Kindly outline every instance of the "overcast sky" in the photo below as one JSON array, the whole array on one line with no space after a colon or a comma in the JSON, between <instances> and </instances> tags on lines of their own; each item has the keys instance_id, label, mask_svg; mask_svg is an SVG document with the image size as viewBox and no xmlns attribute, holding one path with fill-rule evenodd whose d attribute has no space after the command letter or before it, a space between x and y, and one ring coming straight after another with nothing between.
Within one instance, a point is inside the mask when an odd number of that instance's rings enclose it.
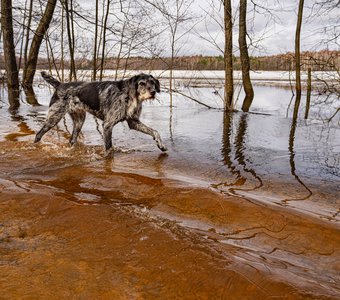
<instances>
[{"instance_id":1,"label":"overcast sky","mask_svg":"<svg viewBox=\"0 0 340 300\"><path fill-rule=\"evenodd\" d=\"M248 28L250 36L258 47L251 50L254 55L265 54L276 54L294 50L294 44L298 2L297 0L275 1L277 0L254 0L258 5L270 10L270 14L259 7L257 9L259 13L253 14L253 6L248 0ZM338 8L326 13L314 15L317 11L315 6L313 10L311 8L316 1L305 0L304 19L301 36L301 48L304 50L324 49L328 47L332 49L339 50L339 38L331 43L324 43L322 42L334 33L334 24L338 24L336 30L338 35L340 30L340 4L338 4ZM195 27L195 31L207 37L207 29L213 37L217 37L218 44L223 48L223 34L218 24L210 18L206 18ZM219 52L209 43L195 38L189 38L190 43L185 48L185 52L190 53L198 53L210 55L215 55ZM211 11L210 0L195 0L193 4L194 13L198 15L203 14L203 11ZM238 32L238 16L236 16L234 27L234 45L237 46ZM234 5L234 12L237 12L237 5L239 1L233 1ZM332 1L336 3L340 1Z\"/></svg>"},{"instance_id":2,"label":"overcast sky","mask_svg":"<svg viewBox=\"0 0 340 300\"><path fill-rule=\"evenodd\" d=\"M294 43L298 4L298 0L248 0L248 32L254 46L250 47L250 55L270 55L294 51ZM192 28L190 33L184 35L177 44L180 49L177 55L223 55L222 51L217 48L224 49L223 22L223 7L219 7L221 0L193 0L189 10L193 21L181 25L178 31L178 36ZM304 18L301 36L301 50L320 50L324 49L339 50L339 39L334 39L330 44L329 40L331 36L340 32L340 0L328 0L338 5L337 9L317 14L315 3L322 0L305 0ZM76 28L80 42L78 42L78 53L82 53L80 47L86 49L82 51L90 54L89 50L93 42L94 30L93 22L95 7L95 0L73 0L80 5L75 8L93 16L90 24L83 20L78 23L83 23L83 28ZM235 18L233 39L235 55L238 55L238 17L237 13L239 0L232 0L233 6L233 14ZM159 39L159 45L164 49L162 56L170 56L169 31L162 34ZM60 25L51 26L50 31L60 39ZM120 11L119 1L113 1L111 7L114 14ZM160 17L160 12L152 14L151 22L156 24ZM18 5L23 7L26 0L14 0L12 5ZM115 46L108 45L107 49L112 49L109 55L115 55ZM133 55L148 55L137 48ZM131 0L131 3L140 2L143 8L146 0ZM112 19L111 26L117 24L116 20ZM254 2L258 5L254 14ZM212 9L211 3L215 3L215 9ZM148 0L156 2L162 0ZM216 40L215 46L212 40ZM41 51L44 52L44 44ZM168 0L172 1L175 5L175 0ZM329 41L324 44L324 40Z\"/></svg>"}]
</instances>

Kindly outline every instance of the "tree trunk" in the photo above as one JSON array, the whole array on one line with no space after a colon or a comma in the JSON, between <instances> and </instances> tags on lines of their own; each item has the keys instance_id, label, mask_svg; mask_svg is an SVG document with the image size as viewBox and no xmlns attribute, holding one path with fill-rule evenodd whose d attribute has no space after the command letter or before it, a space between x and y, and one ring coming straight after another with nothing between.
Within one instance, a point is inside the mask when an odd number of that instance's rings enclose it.
<instances>
[{"instance_id":1,"label":"tree trunk","mask_svg":"<svg viewBox=\"0 0 340 300\"><path fill-rule=\"evenodd\" d=\"M60 65L61 71L61 81L64 82L65 78L65 70L64 65L65 67L64 60L64 8L62 8L61 15L61 67Z\"/></svg>"},{"instance_id":2,"label":"tree trunk","mask_svg":"<svg viewBox=\"0 0 340 300\"><path fill-rule=\"evenodd\" d=\"M102 81L103 75L104 65L105 57L105 53L106 37L106 33L108 17L109 13L110 5L110 0L107 0L107 4L105 18L104 20L103 37L102 54L100 68L100 81Z\"/></svg>"},{"instance_id":3,"label":"tree trunk","mask_svg":"<svg viewBox=\"0 0 340 300\"><path fill-rule=\"evenodd\" d=\"M73 1L74 0L70 0L70 16L71 32L72 50L72 59L73 73L73 77L76 82L77 80L76 68L74 55L75 49L75 41L74 24L74 14L73 16L74 11L73 6L74 8Z\"/></svg>"},{"instance_id":4,"label":"tree trunk","mask_svg":"<svg viewBox=\"0 0 340 300\"><path fill-rule=\"evenodd\" d=\"M40 47L44 36L48 29L53 15L57 0L49 0L46 6L45 11L43 15L35 32L30 48L29 54L27 60L27 62L24 67L23 76L23 85L25 90L30 89L31 91L32 87L33 81L36 70L37 63Z\"/></svg>"},{"instance_id":5,"label":"tree trunk","mask_svg":"<svg viewBox=\"0 0 340 300\"><path fill-rule=\"evenodd\" d=\"M20 71L22 60L23 51L24 47L25 32L26 22L26 14L25 12L24 15L22 25L22 35L20 49L20 54L18 64L18 71ZM26 12L27 10L27 0L25 0L25 4L24 11Z\"/></svg>"},{"instance_id":6,"label":"tree trunk","mask_svg":"<svg viewBox=\"0 0 340 300\"><path fill-rule=\"evenodd\" d=\"M307 119L308 119L309 111L310 107L311 91L311 67L308 67L308 74L307 85L307 89L306 106L305 114L304 118Z\"/></svg>"},{"instance_id":7,"label":"tree trunk","mask_svg":"<svg viewBox=\"0 0 340 300\"><path fill-rule=\"evenodd\" d=\"M225 86L224 84L225 89L224 96L224 105L225 109L229 110L233 110L233 96L234 92L233 79L233 56L232 33L232 19L231 0L224 0L223 5L224 3L224 31L225 39L224 58L225 80Z\"/></svg>"},{"instance_id":8,"label":"tree trunk","mask_svg":"<svg viewBox=\"0 0 340 300\"><path fill-rule=\"evenodd\" d=\"M169 83L169 87L170 103L170 107L172 110L173 102L173 75L174 57L174 41L175 37L173 37L172 50L171 55L170 66Z\"/></svg>"},{"instance_id":9,"label":"tree trunk","mask_svg":"<svg viewBox=\"0 0 340 300\"><path fill-rule=\"evenodd\" d=\"M31 26L32 16L33 4L33 0L30 0L29 9L26 31L25 41L24 52L24 64L23 62L24 68L27 64L28 54L29 38Z\"/></svg>"},{"instance_id":10,"label":"tree trunk","mask_svg":"<svg viewBox=\"0 0 340 300\"><path fill-rule=\"evenodd\" d=\"M245 97L243 102L242 109L244 112L248 112L251 105L254 97L254 93L249 73L250 69L250 65L247 45L246 38L247 33L246 24L247 4L247 0L240 0L239 17L239 42L240 56L242 71L242 77L243 85L245 93Z\"/></svg>"},{"instance_id":11,"label":"tree trunk","mask_svg":"<svg viewBox=\"0 0 340 300\"><path fill-rule=\"evenodd\" d=\"M299 0L298 16L297 21L296 31L295 38L295 57L296 79L296 97L293 116L295 118L297 118L300 104L301 96L301 72L300 51L300 37L302 22L303 14L304 0Z\"/></svg>"},{"instance_id":12,"label":"tree trunk","mask_svg":"<svg viewBox=\"0 0 340 300\"><path fill-rule=\"evenodd\" d=\"M70 6L69 8L68 0L64 0L63 2L63 6L65 10L66 18L66 23L68 40L70 56L70 66L69 77L69 81L72 81L72 79L76 80L76 73L74 55L74 37L72 27L73 29L73 20L72 15L74 15L70 13L70 9L72 12L73 6L73 1L71 0Z\"/></svg>"},{"instance_id":13,"label":"tree trunk","mask_svg":"<svg viewBox=\"0 0 340 300\"><path fill-rule=\"evenodd\" d=\"M97 66L97 49L98 31L98 16L99 4L99 0L96 0L95 11L95 34L94 38L93 55L93 69L92 80L94 81L96 80Z\"/></svg>"},{"instance_id":14,"label":"tree trunk","mask_svg":"<svg viewBox=\"0 0 340 300\"><path fill-rule=\"evenodd\" d=\"M1 0L1 24L3 36L4 56L6 73L7 77L7 82L9 93L10 94L15 96L9 98L11 107L19 107L19 98L17 97L19 92L19 86L18 71L15 52L14 39L13 31L12 14L12 0Z\"/></svg>"}]
</instances>

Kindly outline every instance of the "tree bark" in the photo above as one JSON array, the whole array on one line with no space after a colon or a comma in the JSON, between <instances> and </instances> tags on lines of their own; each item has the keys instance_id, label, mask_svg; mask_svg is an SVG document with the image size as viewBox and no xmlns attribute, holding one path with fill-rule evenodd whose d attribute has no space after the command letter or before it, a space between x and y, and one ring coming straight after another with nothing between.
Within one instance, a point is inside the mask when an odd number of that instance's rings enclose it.
<instances>
[{"instance_id":1,"label":"tree bark","mask_svg":"<svg viewBox=\"0 0 340 300\"><path fill-rule=\"evenodd\" d=\"M64 9L62 6L61 15L61 64L60 69L61 67L61 81L64 82L65 78L65 70L64 65L65 67L64 58L64 17Z\"/></svg>"},{"instance_id":2,"label":"tree bark","mask_svg":"<svg viewBox=\"0 0 340 300\"><path fill-rule=\"evenodd\" d=\"M293 117L297 119L300 104L301 96L301 72L300 51L300 37L302 22L303 14L304 0L299 0L299 4L297 22L295 38L295 58L296 80L296 97L295 101Z\"/></svg>"},{"instance_id":3,"label":"tree bark","mask_svg":"<svg viewBox=\"0 0 340 300\"><path fill-rule=\"evenodd\" d=\"M1 0L1 24L3 36L4 56L6 73L7 77L7 82L9 93L15 97L9 97L11 107L19 107L19 100L18 96L19 90L19 84L18 71L16 59L14 40L13 30L12 15L12 0Z\"/></svg>"},{"instance_id":4,"label":"tree bark","mask_svg":"<svg viewBox=\"0 0 340 300\"><path fill-rule=\"evenodd\" d=\"M106 34L107 24L110 8L110 1L112 0L107 0L106 12L105 15L103 33L103 40L102 51L100 67L100 81L102 81L103 77L104 64L105 58L105 54L106 38Z\"/></svg>"},{"instance_id":5,"label":"tree bark","mask_svg":"<svg viewBox=\"0 0 340 300\"><path fill-rule=\"evenodd\" d=\"M40 47L43 39L49 27L56 5L57 0L48 0L44 13L35 32L30 48L30 49L26 64L25 63L23 74L23 85L25 90L32 89L33 80L36 70L37 63Z\"/></svg>"},{"instance_id":6,"label":"tree bark","mask_svg":"<svg viewBox=\"0 0 340 300\"><path fill-rule=\"evenodd\" d=\"M223 5L224 3L224 32L225 37L224 60L225 78L225 82L224 89L225 87L224 97L224 105L225 109L229 110L233 110L233 96L234 92L233 77L233 56L232 33L232 17L231 0L224 0Z\"/></svg>"},{"instance_id":7,"label":"tree bark","mask_svg":"<svg viewBox=\"0 0 340 300\"><path fill-rule=\"evenodd\" d=\"M24 51L24 67L26 66L28 57L28 50L29 42L29 38L31 27L32 16L33 4L33 0L30 0L29 8L28 19L27 23L25 40Z\"/></svg>"},{"instance_id":8,"label":"tree bark","mask_svg":"<svg viewBox=\"0 0 340 300\"><path fill-rule=\"evenodd\" d=\"M308 71L307 88L306 105L305 115L304 118L307 119L308 119L309 112L310 108L311 90L312 83L311 82L311 67L308 67Z\"/></svg>"},{"instance_id":9,"label":"tree bark","mask_svg":"<svg viewBox=\"0 0 340 300\"><path fill-rule=\"evenodd\" d=\"M246 24L247 4L247 0L240 0L239 17L239 37L238 42L239 40L240 58L241 62L242 74L243 87L245 92L245 97L243 102L242 109L244 112L248 112L251 105L254 97L254 93L249 73L250 69L250 65L247 45L246 38L247 33Z\"/></svg>"},{"instance_id":10,"label":"tree bark","mask_svg":"<svg viewBox=\"0 0 340 300\"><path fill-rule=\"evenodd\" d=\"M93 57L93 71L92 80L94 81L96 80L97 68L97 49L98 31L98 16L99 4L99 0L95 0L96 3L95 8L95 33L94 40Z\"/></svg>"},{"instance_id":11,"label":"tree bark","mask_svg":"<svg viewBox=\"0 0 340 300\"><path fill-rule=\"evenodd\" d=\"M68 40L70 56L70 64L69 81L72 81L72 79L77 80L75 64L74 55L74 37L72 27L73 29L73 14L69 11L71 10L72 12L73 6L73 1L71 0L69 8L68 0L63 0L63 8L65 9L66 19L66 24Z\"/></svg>"}]
</instances>

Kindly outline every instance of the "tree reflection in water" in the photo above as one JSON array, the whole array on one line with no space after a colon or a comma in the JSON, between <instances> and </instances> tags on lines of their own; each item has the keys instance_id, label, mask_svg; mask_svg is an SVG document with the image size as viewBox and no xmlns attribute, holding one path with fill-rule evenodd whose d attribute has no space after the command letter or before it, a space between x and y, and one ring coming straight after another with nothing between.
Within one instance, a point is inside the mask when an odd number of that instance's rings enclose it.
<instances>
[{"instance_id":1,"label":"tree reflection in water","mask_svg":"<svg viewBox=\"0 0 340 300\"><path fill-rule=\"evenodd\" d=\"M223 132L222 145L223 145L221 150L224 164L225 164L232 175L236 177L236 178L232 183L224 182L213 185L214 188L220 189L224 187L231 187L227 190L233 194L237 194L236 190L243 191L252 191L261 188L263 185L262 179L258 176L254 169L249 167L246 162L247 160L244 153L246 148L245 142L245 138L247 133L247 127L248 115L244 113L240 116L235 138L234 142L232 142L233 134L233 118L237 115L232 112L225 112L223 122ZM241 186L245 185L247 181L247 177L241 173L250 174L258 182L255 186L247 188L237 188L234 186ZM236 165L232 156L235 151L235 159L237 163ZM243 167L240 171L238 167Z\"/></svg>"},{"instance_id":2,"label":"tree reflection in water","mask_svg":"<svg viewBox=\"0 0 340 300\"><path fill-rule=\"evenodd\" d=\"M297 118L295 115L292 120L289 137L288 149L289 153L289 158L291 173L292 175L300 185L302 185L307 192L307 195L303 197L300 197L288 199L287 198L283 200L282 201L283 204L288 204L286 203L290 201L301 200L305 200L311 197L312 196L312 192L304 183L299 177L296 173L295 154L294 147L296 131L297 123Z\"/></svg>"}]
</instances>

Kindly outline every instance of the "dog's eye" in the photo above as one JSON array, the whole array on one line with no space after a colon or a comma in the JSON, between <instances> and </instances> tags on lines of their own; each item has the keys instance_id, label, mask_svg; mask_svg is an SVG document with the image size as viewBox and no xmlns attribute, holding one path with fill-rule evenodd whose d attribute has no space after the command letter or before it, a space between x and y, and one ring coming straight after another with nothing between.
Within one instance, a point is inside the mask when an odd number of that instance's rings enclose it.
<instances>
[{"instance_id":1,"label":"dog's eye","mask_svg":"<svg viewBox=\"0 0 340 300\"><path fill-rule=\"evenodd\" d=\"M146 85L146 82L142 81L141 82L140 80L139 85L144 86Z\"/></svg>"}]
</instances>

